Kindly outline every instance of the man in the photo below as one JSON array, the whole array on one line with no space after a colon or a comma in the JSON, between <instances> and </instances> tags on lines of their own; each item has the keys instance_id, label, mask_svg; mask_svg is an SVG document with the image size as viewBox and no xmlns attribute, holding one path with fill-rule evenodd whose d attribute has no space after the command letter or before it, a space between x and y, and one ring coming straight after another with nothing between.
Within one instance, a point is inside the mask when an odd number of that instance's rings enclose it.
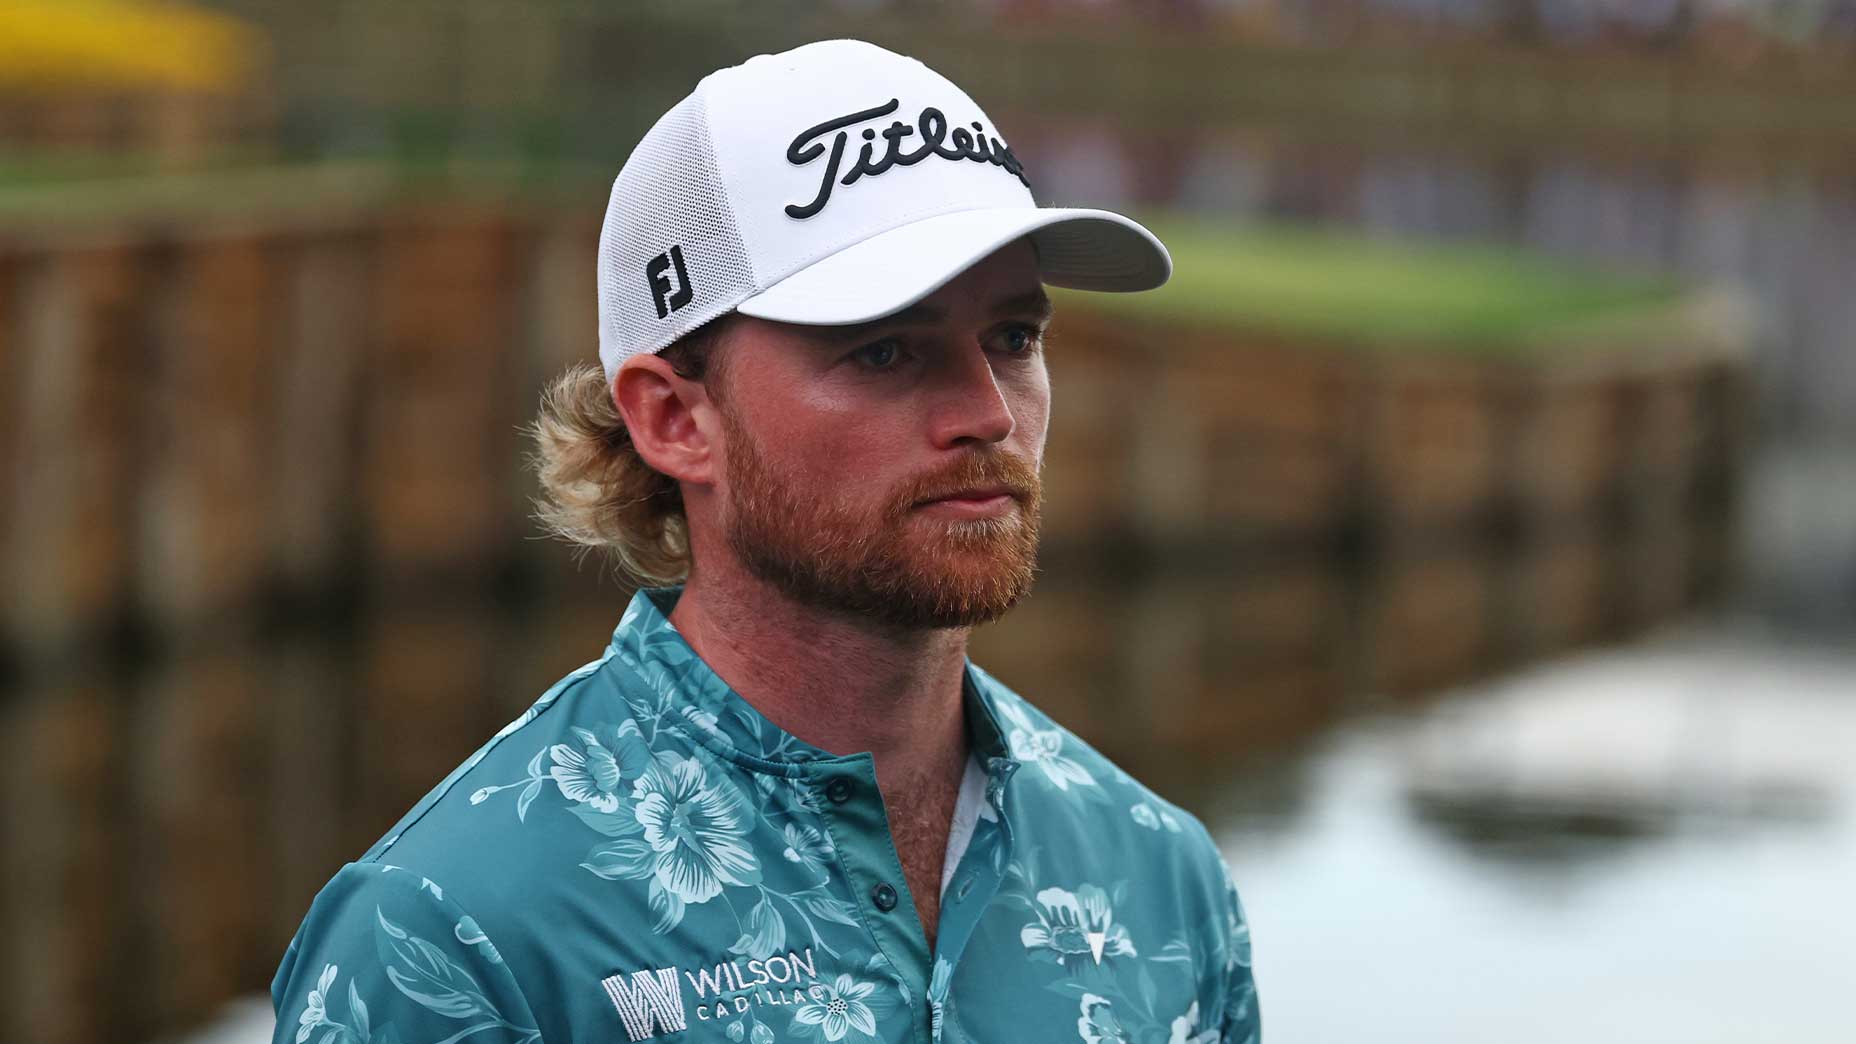
<instances>
[{"instance_id":1,"label":"man","mask_svg":"<svg viewBox=\"0 0 1856 1044\"><path fill-rule=\"evenodd\" d=\"M603 656L565 678L455 771L319 894L273 981L279 1041L715 1041L1248 1042L1259 1036L1247 934L1236 891L1207 832L965 659L969 628L1003 615L1032 583L1050 388L1041 342L1051 309L1042 284L1117 291L1154 288L1171 274L1166 250L1138 224L1105 211L1036 208L1022 166L969 97L918 62L855 40L820 42L714 73L649 131L615 182L602 236L599 269L602 369L577 369L550 390L538 430L547 522L557 531L609 551L642 582Z\"/></svg>"}]
</instances>

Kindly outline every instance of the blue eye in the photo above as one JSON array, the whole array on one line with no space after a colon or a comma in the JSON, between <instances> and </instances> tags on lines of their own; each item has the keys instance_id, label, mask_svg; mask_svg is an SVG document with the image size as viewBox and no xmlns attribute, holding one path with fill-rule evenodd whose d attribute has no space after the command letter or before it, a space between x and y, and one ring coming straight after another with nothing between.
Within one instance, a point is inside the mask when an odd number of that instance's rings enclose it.
<instances>
[{"instance_id":1,"label":"blue eye","mask_svg":"<svg viewBox=\"0 0 1856 1044\"><path fill-rule=\"evenodd\" d=\"M901 353L900 345L894 338L887 338L861 347L852 354L871 369L888 369L897 359Z\"/></svg>"},{"instance_id":2,"label":"blue eye","mask_svg":"<svg viewBox=\"0 0 1856 1044\"><path fill-rule=\"evenodd\" d=\"M1006 351L1015 355L1028 353L1038 345L1041 340L1041 331L1035 326L1020 324L1004 330Z\"/></svg>"}]
</instances>

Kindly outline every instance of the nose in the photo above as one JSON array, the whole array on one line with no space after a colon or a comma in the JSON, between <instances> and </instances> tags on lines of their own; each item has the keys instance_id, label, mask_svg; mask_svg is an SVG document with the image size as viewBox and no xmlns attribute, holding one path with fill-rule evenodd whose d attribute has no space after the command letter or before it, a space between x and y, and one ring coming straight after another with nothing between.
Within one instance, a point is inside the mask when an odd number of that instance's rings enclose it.
<instances>
[{"instance_id":1,"label":"nose","mask_svg":"<svg viewBox=\"0 0 1856 1044\"><path fill-rule=\"evenodd\" d=\"M1015 419L983 347L975 343L949 355L937 391L937 404L933 414L933 442L937 448L953 448L964 442L998 443L1010 436L1015 427Z\"/></svg>"}]
</instances>

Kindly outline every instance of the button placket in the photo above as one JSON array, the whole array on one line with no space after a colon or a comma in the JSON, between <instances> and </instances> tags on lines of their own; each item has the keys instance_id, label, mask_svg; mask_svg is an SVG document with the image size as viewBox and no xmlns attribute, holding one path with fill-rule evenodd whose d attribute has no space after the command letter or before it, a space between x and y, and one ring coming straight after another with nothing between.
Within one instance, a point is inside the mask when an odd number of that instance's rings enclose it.
<instances>
[{"instance_id":1,"label":"button placket","mask_svg":"<svg viewBox=\"0 0 1856 1044\"><path fill-rule=\"evenodd\" d=\"M865 754L808 765L821 814L831 832L842 871L876 951L898 978L912 1009L918 1007L927 990L931 963L925 935L910 903L905 902L906 887L876 780L873 757Z\"/></svg>"},{"instance_id":2,"label":"button placket","mask_svg":"<svg viewBox=\"0 0 1856 1044\"><path fill-rule=\"evenodd\" d=\"M958 968L981 919L997 895L1001 880L995 868L1011 857L1012 833L1006 814L1007 784L1018 765L1006 759L991 759L986 799L995 817L982 818L959 866L943 907L937 935L936 962L945 961L953 970ZM958 1017L951 992L940 1023L942 1038L967 1039L956 1028Z\"/></svg>"}]
</instances>

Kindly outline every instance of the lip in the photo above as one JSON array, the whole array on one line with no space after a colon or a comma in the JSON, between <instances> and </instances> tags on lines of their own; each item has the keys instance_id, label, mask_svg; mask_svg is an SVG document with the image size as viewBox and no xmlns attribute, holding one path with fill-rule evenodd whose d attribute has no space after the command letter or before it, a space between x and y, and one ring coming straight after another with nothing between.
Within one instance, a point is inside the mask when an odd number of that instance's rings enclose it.
<instances>
[{"instance_id":1,"label":"lip","mask_svg":"<svg viewBox=\"0 0 1856 1044\"><path fill-rule=\"evenodd\" d=\"M1002 487L989 488L964 491L920 504L918 509L936 516L971 519L1002 515L1013 510L1016 500L1009 490Z\"/></svg>"},{"instance_id":2,"label":"lip","mask_svg":"<svg viewBox=\"0 0 1856 1044\"><path fill-rule=\"evenodd\" d=\"M958 491L939 498L922 502L924 504L953 503L968 502L978 504L988 504L1001 498L1010 498L1012 494L1009 488L1002 486L991 486Z\"/></svg>"}]
</instances>

